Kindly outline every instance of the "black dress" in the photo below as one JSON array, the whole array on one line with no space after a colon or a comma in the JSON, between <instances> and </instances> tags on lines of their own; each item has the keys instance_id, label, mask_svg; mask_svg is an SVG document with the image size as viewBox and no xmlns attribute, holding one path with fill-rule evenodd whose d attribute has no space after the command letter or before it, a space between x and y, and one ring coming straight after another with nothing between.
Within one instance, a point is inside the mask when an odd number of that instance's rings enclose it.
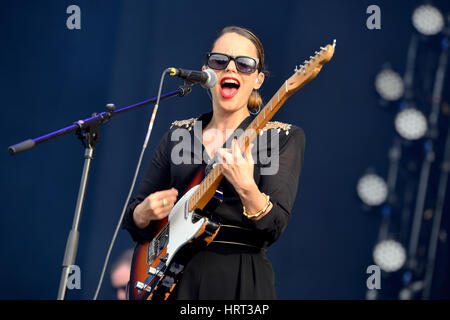
<instances>
[{"instance_id":1,"label":"black dress","mask_svg":"<svg viewBox=\"0 0 450 320\"><path fill-rule=\"evenodd\" d=\"M243 227L252 230L266 241L261 249L246 246L213 242L193 257L185 267L183 277L178 286L176 299L226 299L230 300L247 299L275 299L274 273L271 264L266 256L266 248L279 238L287 225L297 192L298 182L303 162L305 143L305 136L303 130L296 126L278 122L269 122L254 143L258 150L264 150L255 156L254 178L261 192L269 195L273 206L270 212L258 221L250 220L242 214L242 203L233 186L224 177L219 186L223 193L223 201L215 210L212 218L219 223ZM202 130L194 130L206 127L212 116L212 111L195 119L174 122L162 139L154 154L139 190L129 204L123 222L123 227L129 231L134 241L140 242L150 240L154 225L151 222L147 228L139 229L134 223L132 215L135 207L151 193L173 187L178 190L178 200L184 194L199 171L204 171L210 160L202 143ZM185 128L184 138L190 141L192 148L189 152L184 151L184 163L175 164L171 159L175 155L179 156L180 128ZM239 126L245 129L253 119L250 115ZM178 143L177 152L172 153ZM176 130L177 134L171 136Z\"/></svg>"}]
</instances>

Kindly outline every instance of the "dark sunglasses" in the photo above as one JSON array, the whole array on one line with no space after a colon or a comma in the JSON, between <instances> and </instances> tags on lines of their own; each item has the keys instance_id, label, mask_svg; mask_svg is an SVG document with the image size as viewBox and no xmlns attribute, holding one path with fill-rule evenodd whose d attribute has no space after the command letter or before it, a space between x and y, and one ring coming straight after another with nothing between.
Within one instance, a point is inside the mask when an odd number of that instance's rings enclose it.
<instances>
[{"instance_id":1,"label":"dark sunglasses","mask_svg":"<svg viewBox=\"0 0 450 320\"><path fill-rule=\"evenodd\" d=\"M217 70L223 70L227 67L232 59L235 63L236 67L238 71L243 73L250 74L256 71L259 63L259 60L255 58L244 56L231 56L226 54L220 53L216 53L212 52L207 54L206 59L206 65L211 68Z\"/></svg>"}]
</instances>

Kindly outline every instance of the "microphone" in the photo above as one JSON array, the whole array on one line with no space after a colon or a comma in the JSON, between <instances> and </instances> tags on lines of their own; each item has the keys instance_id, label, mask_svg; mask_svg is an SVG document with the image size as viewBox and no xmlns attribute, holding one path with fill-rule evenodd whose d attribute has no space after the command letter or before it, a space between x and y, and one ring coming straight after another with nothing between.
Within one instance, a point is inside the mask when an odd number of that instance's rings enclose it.
<instances>
[{"instance_id":1,"label":"microphone","mask_svg":"<svg viewBox=\"0 0 450 320\"><path fill-rule=\"evenodd\" d=\"M199 83L203 87L207 89L212 88L216 84L217 80L217 76L215 72L211 69L207 69L204 71L198 71L179 69L171 67L167 69L170 76L177 76L183 79L192 83Z\"/></svg>"}]
</instances>

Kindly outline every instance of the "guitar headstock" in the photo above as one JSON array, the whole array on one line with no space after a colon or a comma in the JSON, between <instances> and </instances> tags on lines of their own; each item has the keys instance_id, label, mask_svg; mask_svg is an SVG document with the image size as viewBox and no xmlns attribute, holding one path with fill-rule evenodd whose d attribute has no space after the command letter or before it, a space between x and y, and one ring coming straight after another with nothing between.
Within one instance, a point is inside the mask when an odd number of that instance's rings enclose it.
<instances>
[{"instance_id":1,"label":"guitar headstock","mask_svg":"<svg viewBox=\"0 0 450 320\"><path fill-rule=\"evenodd\" d=\"M310 60L306 60L299 66L295 66L294 73L287 81L287 91L291 93L295 92L317 76L321 69L324 64L331 60L333 56L336 44L336 40L334 40L333 44L329 44L324 47L320 47L320 50L315 52L313 56L310 56Z\"/></svg>"}]
</instances>

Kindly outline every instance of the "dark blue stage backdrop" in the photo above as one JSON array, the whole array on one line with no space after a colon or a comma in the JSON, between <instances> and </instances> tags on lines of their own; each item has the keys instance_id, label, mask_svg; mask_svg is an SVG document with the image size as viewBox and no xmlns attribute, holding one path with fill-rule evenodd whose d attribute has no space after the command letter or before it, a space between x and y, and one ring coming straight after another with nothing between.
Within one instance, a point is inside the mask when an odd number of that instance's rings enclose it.
<instances>
[{"instance_id":1,"label":"dark blue stage backdrop","mask_svg":"<svg viewBox=\"0 0 450 320\"><path fill-rule=\"evenodd\" d=\"M74 0L26 1L2 1L0 15L0 29L1 147L1 210L0 223L1 299L56 299L66 239L72 222L83 163L83 146L73 133L14 156L7 154L7 146L29 138L34 138L104 110L107 102L122 107L156 96L161 72L168 66L200 70L206 52L218 31L229 24L251 28L263 40L269 74L260 92L266 102L285 80L292 75L293 70L320 47L337 39L336 53L317 78L290 98L274 119L303 127L306 135L306 153L296 201L289 225L279 241L269 248L268 255L275 269L277 294L279 299L366 299L367 266L373 264L372 250L377 238L380 222L379 211L363 212L356 191L356 183L367 167L374 166L381 175L386 175L388 163L387 152L396 133L393 125L394 113L380 109L374 86L374 77L386 61L403 74L409 38L412 32L411 13L421 0L375 1L381 9L381 30L371 30L366 27L367 8L374 1L251 1L229 2L202 1ZM76 262L81 271L81 289L68 290L67 299L92 299L108 247L129 189L152 109L147 107L114 119L101 127L101 139L96 151L80 225L80 240ZM156 145L172 121L195 117L211 109L210 101L204 89L197 85L189 96L162 101L144 161L145 168ZM134 244L127 232L121 230L112 255L112 261ZM71 4L81 8L81 29L68 29L66 22L70 15L66 11ZM114 299L114 293L107 273L99 299ZM174 90L182 81L170 78L165 82L163 92ZM438 287L435 297L449 297L448 291Z\"/></svg>"}]
</instances>

